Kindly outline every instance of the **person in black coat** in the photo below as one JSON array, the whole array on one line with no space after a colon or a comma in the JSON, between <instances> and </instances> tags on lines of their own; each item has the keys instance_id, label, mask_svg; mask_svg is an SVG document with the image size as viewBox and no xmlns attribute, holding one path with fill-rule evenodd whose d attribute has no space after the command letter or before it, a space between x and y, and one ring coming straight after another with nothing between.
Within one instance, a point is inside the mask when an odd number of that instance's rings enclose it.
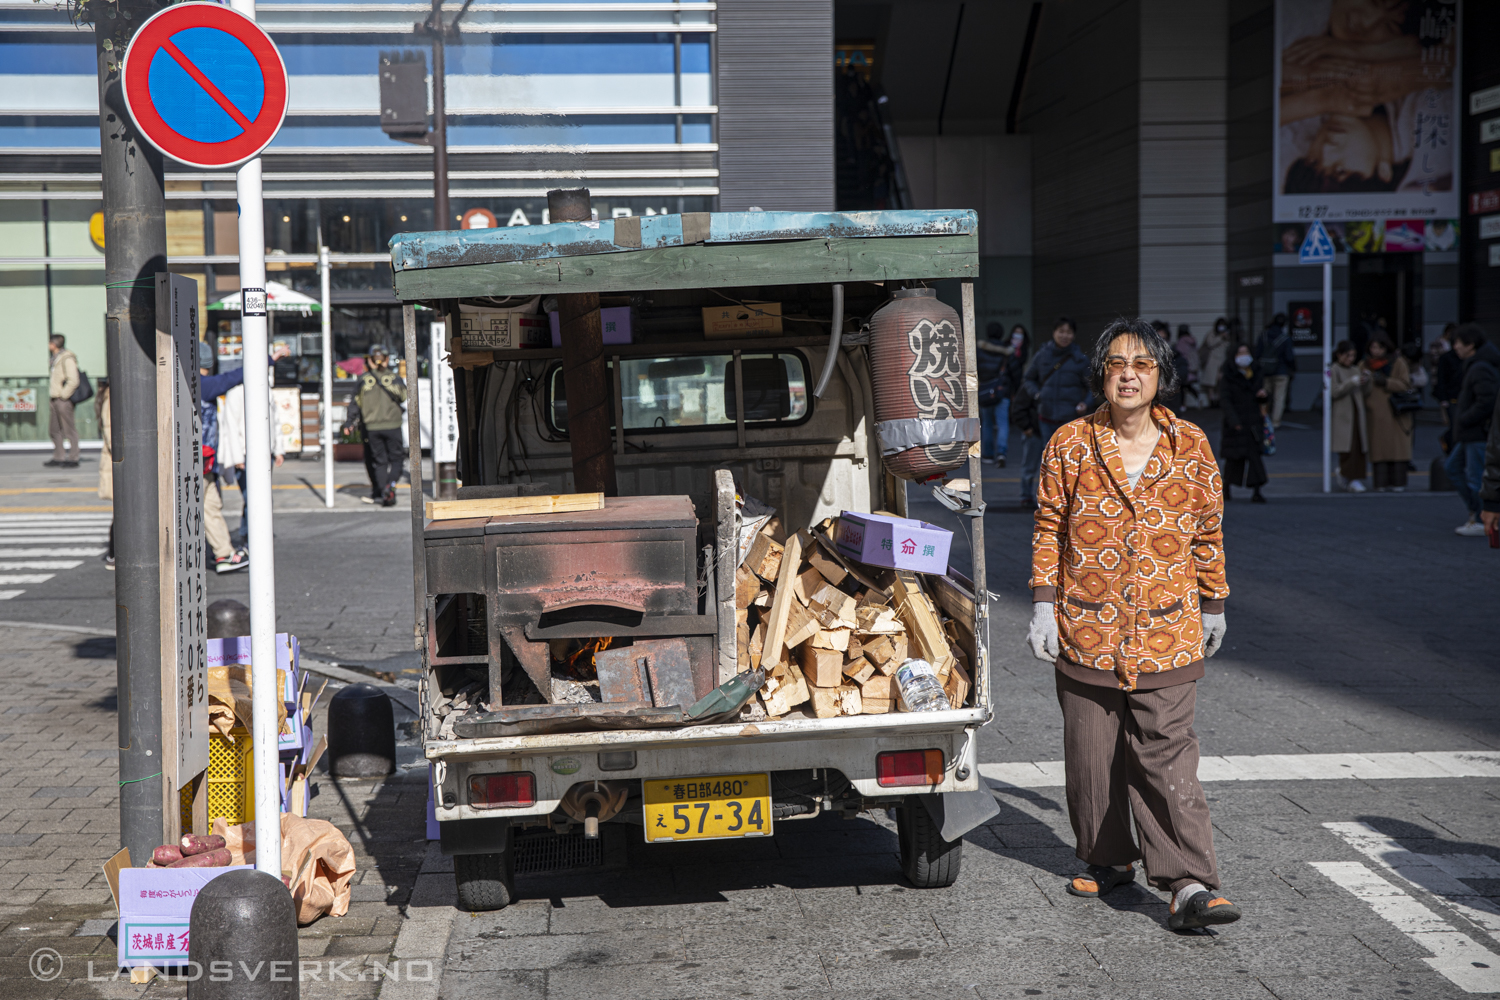
<instances>
[{"instance_id":1,"label":"person in black coat","mask_svg":"<svg viewBox=\"0 0 1500 1000\"><path fill-rule=\"evenodd\" d=\"M1231 499L1231 486L1246 486L1252 488L1252 502L1266 503L1260 489L1268 480L1262 457L1264 417L1262 407L1267 396L1263 374L1259 371L1250 347L1242 343L1225 363L1220 380L1220 404L1223 416L1220 450L1220 457L1225 460L1224 495L1226 501Z\"/></svg>"}]
</instances>

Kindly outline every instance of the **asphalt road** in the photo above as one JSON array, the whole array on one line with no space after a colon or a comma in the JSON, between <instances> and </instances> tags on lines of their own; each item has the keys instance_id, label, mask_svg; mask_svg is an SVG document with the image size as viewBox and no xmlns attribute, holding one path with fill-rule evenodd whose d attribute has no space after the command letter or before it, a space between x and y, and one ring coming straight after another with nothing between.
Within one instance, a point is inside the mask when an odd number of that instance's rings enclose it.
<instances>
[{"instance_id":1,"label":"asphalt road","mask_svg":"<svg viewBox=\"0 0 1500 1000\"><path fill-rule=\"evenodd\" d=\"M1429 494L1417 476L1409 493L1323 496L1318 490L1315 430L1283 427L1266 506L1235 499L1225 517L1230 585L1227 643L1200 684L1197 728L1205 757L1226 757L1207 786L1226 893L1246 911L1245 920L1214 933L1179 936L1166 931L1164 897L1137 884L1096 902L1066 895L1065 879L1077 869L1056 766L1062 747L1051 669L1024 650L1030 520L1015 504L1015 468L1000 470L985 490L995 722L980 733L981 762L1002 813L967 837L963 876L951 890L915 891L899 877L893 824L884 815L784 823L770 841L651 846L629 840L613 850L614 866L578 875L522 876L520 902L499 914L445 916L441 997L935 996L1424 998L1500 992L1500 660L1496 651L1500 553L1451 532L1463 514L1452 494ZM278 602L282 623L321 657L398 668L409 663L409 520L355 502L325 513L309 488L277 492ZM112 578L94 558L0 602L0 619L112 626ZM90 486L92 470L59 476L24 470L43 456L0 456L0 517L20 517L22 508L100 505L89 495L14 493ZM210 597L243 595L246 579L213 578ZM422 870L436 888L451 884L441 862ZM1432 455L1430 428L1419 433L1418 467ZM296 468L277 479L295 485Z\"/></svg>"}]
</instances>

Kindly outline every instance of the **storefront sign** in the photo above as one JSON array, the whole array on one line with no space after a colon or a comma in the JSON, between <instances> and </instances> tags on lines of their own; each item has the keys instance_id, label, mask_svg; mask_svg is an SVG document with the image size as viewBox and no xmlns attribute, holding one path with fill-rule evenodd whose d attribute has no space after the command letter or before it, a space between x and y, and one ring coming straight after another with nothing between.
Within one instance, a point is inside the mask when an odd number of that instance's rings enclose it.
<instances>
[{"instance_id":1,"label":"storefront sign","mask_svg":"<svg viewBox=\"0 0 1500 1000\"><path fill-rule=\"evenodd\" d=\"M38 408L38 394L35 388L0 387L0 412L35 413Z\"/></svg>"},{"instance_id":2,"label":"storefront sign","mask_svg":"<svg viewBox=\"0 0 1500 1000\"><path fill-rule=\"evenodd\" d=\"M1471 193L1469 197L1469 214L1478 214L1500 210L1500 189L1491 189L1484 191Z\"/></svg>"},{"instance_id":3,"label":"storefront sign","mask_svg":"<svg viewBox=\"0 0 1500 1000\"><path fill-rule=\"evenodd\" d=\"M1486 120L1480 124L1480 143L1486 143L1500 141L1500 116Z\"/></svg>"},{"instance_id":4,"label":"storefront sign","mask_svg":"<svg viewBox=\"0 0 1500 1000\"><path fill-rule=\"evenodd\" d=\"M1311 4L1301 0L1276 0L1276 82L1274 221L1425 219L1457 216L1456 156L1460 114L1456 70L1459 40L1457 3L1452 0L1413 0L1403 6L1408 15L1389 14L1369 19L1331 18L1329 4ZM1419 65L1409 66L1408 50L1421 53Z\"/></svg>"},{"instance_id":5,"label":"storefront sign","mask_svg":"<svg viewBox=\"0 0 1500 1000\"><path fill-rule=\"evenodd\" d=\"M1492 215L1479 219L1478 238L1483 240L1500 238L1500 215Z\"/></svg>"},{"instance_id":6,"label":"storefront sign","mask_svg":"<svg viewBox=\"0 0 1500 1000\"><path fill-rule=\"evenodd\" d=\"M1469 105L1469 114L1481 114L1500 107L1500 85L1471 93Z\"/></svg>"}]
</instances>

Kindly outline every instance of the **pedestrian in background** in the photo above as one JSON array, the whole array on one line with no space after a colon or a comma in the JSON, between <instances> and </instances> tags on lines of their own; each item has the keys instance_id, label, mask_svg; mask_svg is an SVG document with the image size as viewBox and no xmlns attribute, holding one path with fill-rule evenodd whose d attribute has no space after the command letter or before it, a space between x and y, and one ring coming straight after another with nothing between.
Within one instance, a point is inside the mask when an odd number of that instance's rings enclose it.
<instances>
[{"instance_id":1,"label":"pedestrian in background","mask_svg":"<svg viewBox=\"0 0 1500 1000\"><path fill-rule=\"evenodd\" d=\"M109 380L101 377L98 381L96 409L101 431L101 451L96 495L101 499L113 501L112 476L112 433ZM115 555L113 539L113 518L109 530L107 548L102 560L108 570L115 570Z\"/></svg>"},{"instance_id":2,"label":"pedestrian in background","mask_svg":"<svg viewBox=\"0 0 1500 1000\"><path fill-rule=\"evenodd\" d=\"M1462 363L1462 376L1458 395L1451 409L1452 445L1444 470L1469 511L1468 520L1454 530L1460 535L1479 536L1485 532L1479 518L1481 508L1480 495L1486 441L1500 388L1500 350L1488 342L1478 324L1466 324L1455 332L1452 352Z\"/></svg>"},{"instance_id":3,"label":"pedestrian in background","mask_svg":"<svg viewBox=\"0 0 1500 1000\"><path fill-rule=\"evenodd\" d=\"M1018 324L1019 335L1005 336L1002 323L989 323L987 329L987 338L977 343L978 390L982 425L981 452L984 461L1002 467L1006 464L1010 425L1010 401L1024 356L1025 330ZM1018 358L1016 352L1018 345L1022 352Z\"/></svg>"},{"instance_id":4,"label":"pedestrian in background","mask_svg":"<svg viewBox=\"0 0 1500 1000\"><path fill-rule=\"evenodd\" d=\"M1168 928L1182 930L1234 922L1241 912L1221 894L1209 810L1198 776L1199 746L1193 727L1198 680L1226 634L1224 601L1228 597L1222 531L1223 508L1218 470L1203 430L1173 415L1159 400L1175 389L1170 345L1146 324L1121 320L1106 328L1093 353L1090 378L1107 405L1059 430L1048 444L1042 461L1034 535L1031 583L1034 609L1028 642L1036 658L1055 664L1055 685L1063 717L1066 799L1079 860L1087 866L1066 887L1075 896L1098 897L1135 879L1135 861L1143 860L1149 885L1170 893Z\"/></svg>"},{"instance_id":5,"label":"pedestrian in background","mask_svg":"<svg viewBox=\"0 0 1500 1000\"><path fill-rule=\"evenodd\" d=\"M1480 516L1482 525L1491 538L1491 547L1496 547L1500 537L1500 404L1494 410L1488 435L1480 496L1482 508Z\"/></svg>"},{"instance_id":6,"label":"pedestrian in background","mask_svg":"<svg viewBox=\"0 0 1500 1000\"><path fill-rule=\"evenodd\" d=\"M59 333L49 336L49 435L54 445L54 453L52 459L42 464L49 467L77 468L79 464L80 447L75 422L75 397L82 384L76 356L65 347L65 337Z\"/></svg>"},{"instance_id":7,"label":"pedestrian in background","mask_svg":"<svg viewBox=\"0 0 1500 1000\"><path fill-rule=\"evenodd\" d=\"M350 409L357 408L370 449L375 478L374 486L381 498L381 506L396 506L395 485L400 480L404 455L400 428L403 415L402 405L407 398L406 386L397 374L388 367L389 353L384 347L377 345L370 352L370 366L361 377Z\"/></svg>"},{"instance_id":8,"label":"pedestrian in background","mask_svg":"<svg viewBox=\"0 0 1500 1000\"><path fill-rule=\"evenodd\" d=\"M1205 392L1210 405L1219 405L1219 383L1224 364L1228 357L1231 349L1231 334L1229 321L1221 316L1215 322L1211 330L1204 337L1199 353L1200 385Z\"/></svg>"},{"instance_id":9,"label":"pedestrian in background","mask_svg":"<svg viewBox=\"0 0 1500 1000\"><path fill-rule=\"evenodd\" d=\"M1247 344L1240 343L1222 368L1220 382L1222 425L1219 455L1225 462L1223 495L1226 502L1231 499L1233 485L1252 488L1252 503L1266 503L1260 489L1268 480L1263 459L1266 390L1263 377Z\"/></svg>"},{"instance_id":10,"label":"pedestrian in background","mask_svg":"<svg viewBox=\"0 0 1500 1000\"><path fill-rule=\"evenodd\" d=\"M1028 406L1034 404L1037 432L1027 437L1021 487L1023 505L1035 507L1036 481L1043 448L1059 427L1086 412L1090 398L1088 359L1075 343L1076 327L1072 319L1063 316L1056 322L1050 341L1041 346L1027 367L1018 394Z\"/></svg>"},{"instance_id":11,"label":"pedestrian in background","mask_svg":"<svg viewBox=\"0 0 1500 1000\"><path fill-rule=\"evenodd\" d=\"M1445 429L1440 440L1444 454L1451 454L1453 421L1451 412L1461 390L1463 375L1463 360L1453 349L1458 325L1450 322L1446 325L1443 333L1429 348L1429 364L1432 370L1431 394L1439 405Z\"/></svg>"},{"instance_id":12,"label":"pedestrian in background","mask_svg":"<svg viewBox=\"0 0 1500 1000\"><path fill-rule=\"evenodd\" d=\"M219 375L212 374L214 359L213 346L200 340L198 347L200 379L201 454L203 465L204 503L203 508L204 535L212 554L213 566L216 573L223 574L245 569L249 564L248 551L234 546L222 509L221 465L219 452L221 439L218 403L220 397L243 384L244 366Z\"/></svg>"},{"instance_id":13,"label":"pedestrian in background","mask_svg":"<svg viewBox=\"0 0 1500 1000\"><path fill-rule=\"evenodd\" d=\"M1151 323L1152 330L1167 345L1170 352L1173 374L1171 382L1174 388L1162 396L1161 402L1175 414L1180 416L1184 407L1184 401L1189 369L1189 364L1185 356L1172 344L1170 326L1162 320L1156 320Z\"/></svg>"},{"instance_id":14,"label":"pedestrian in background","mask_svg":"<svg viewBox=\"0 0 1500 1000\"><path fill-rule=\"evenodd\" d=\"M1362 365L1370 378L1364 386L1368 431L1369 458L1372 466L1372 486L1378 491L1400 492L1405 490L1412 451L1412 414L1397 412L1391 402L1392 395L1407 392L1411 386L1408 366L1384 334L1373 334L1368 343L1368 356Z\"/></svg>"},{"instance_id":15,"label":"pedestrian in background","mask_svg":"<svg viewBox=\"0 0 1500 1000\"><path fill-rule=\"evenodd\" d=\"M242 499L240 523L232 534L232 544L238 548L246 548L248 544L248 504L246 471L247 443L243 368L240 368L240 381L224 392L219 407L220 434L217 466L221 480L230 482L240 490ZM272 452L272 468L279 468L284 463L284 448L274 420L274 409L267 399L270 441ZM285 344L273 345L267 366L271 366L289 351Z\"/></svg>"},{"instance_id":16,"label":"pedestrian in background","mask_svg":"<svg viewBox=\"0 0 1500 1000\"><path fill-rule=\"evenodd\" d=\"M1290 385L1296 370L1296 359L1292 333L1285 314L1277 313L1260 336L1256 351L1259 367L1264 379L1270 406L1269 412L1273 428L1279 428L1286 405Z\"/></svg>"},{"instance_id":17,"label":"pedestrian in background","mask_svg":"<svg viewBox=\"0 0 1500 1000\"><path fill-rule=\"evenodd\" d=\"M1184 406L1202 410L1207 404L1201 389L1201 372L1198 346L1188 324L1179 324L1176 345L1177 350L1187 362L1187 378L1183 386Z\"/></svg>"},{"instance_id":18,"label":"pedestrian in background","mask_svg":"<svg viewBox=\"0 0 1500 1000\"><path fill-rule=\"evenodd\" d=\"M1370 376L1358 363L1354 344L1347 339L1339 342L1334 351L1334 362L1330 369L1331 397L1331 448L1340 457L1339 476L1341 486L1353 493L1365 493L1367 425L1364 392Z\"/></svg>"}]
</instances>

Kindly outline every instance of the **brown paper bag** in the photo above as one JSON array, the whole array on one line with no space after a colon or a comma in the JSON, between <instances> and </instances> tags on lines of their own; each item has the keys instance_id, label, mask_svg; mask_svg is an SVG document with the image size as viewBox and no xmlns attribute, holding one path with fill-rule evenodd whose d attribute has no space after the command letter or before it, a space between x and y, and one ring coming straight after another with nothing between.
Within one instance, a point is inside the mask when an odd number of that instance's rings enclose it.
<instances>
[{"instance_id":1,"label":"brown paper bag","mask_svg":"<svg viewBox=\"0 0 1500 1000\"><path fill-rule=\"evenodd\" d=\"M281 814L280 824L282 843L282 881L289 886L297 909L298 925L310 924L323 915L342 916L348 913L351 896L350 883L356 869L352 847L342 833L328 821ZM230 826L222 817L214 820L213 832L224 837L233 864L255 864L254 822Z\"/></svg>"}]
</instances>

